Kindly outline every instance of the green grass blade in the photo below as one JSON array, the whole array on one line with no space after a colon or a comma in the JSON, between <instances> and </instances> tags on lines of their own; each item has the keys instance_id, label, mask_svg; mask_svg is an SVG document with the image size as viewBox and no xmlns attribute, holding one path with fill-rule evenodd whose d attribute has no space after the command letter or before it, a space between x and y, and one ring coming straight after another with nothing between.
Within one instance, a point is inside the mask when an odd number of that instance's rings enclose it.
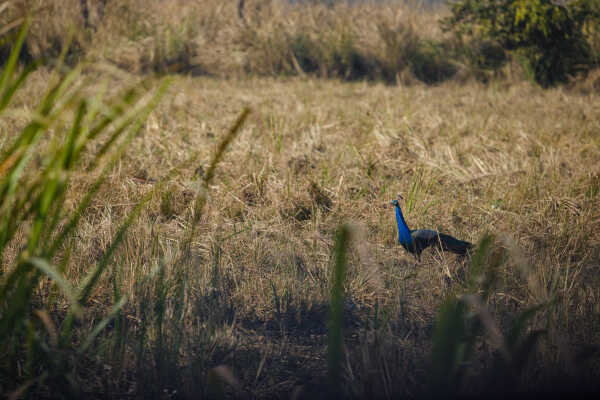
<instances>
[{"instance_id":1,"label":"green grass blade","mask_svg":"<svg viewBox=\"0 0 600 400\"><path fill-rule=\"evenodd\" d=\"M196 227L200 219L204 205L205 205L208 188L214 176L216 168L224 155L227 148L237 135L245 121L250 113L250 108L244 108L228 132L220 143L203 177L203 181L201 191L197 197L195 202L193 219L187 236L184 242L184 248L186 249L182 257L187 257L189 254L189 247L195 235Z\"/></svg>"},{"instance_id":2,"label":"green grass blade","mask_svg":"<svg viewBox=\"0 0 600 400\"><path fill-rule=\"evenodd\" d=\"M88 136L90 140L94 139L122 114L129 107L139 98L139 93L133 89L129 89L124 94L118 95L107 101L111 106L111 107L103 118L91 128Z\"/></svg>"},{"instance_id":3,"label":"green grass blade","mask_svg":"<svg viewBox=\"0 0 600 400\"><path fill-rule=\"evenodd\" d=\"M333 284L331 292L329 317L328 338L328 375L330 386L331 394L337 396L341 396L342 378L343 317L344 309L344 285L346 278L346 256L350 238L350 231L348 225L343 225L339 229L336 235L336 241L334 253L335 257L335 261L333 277Z\"/></svg>"},{"instance_id":4,"label":"green grass blade","mask_svg":"<svg viewBox=\"0 0 600 400\"><path fill-rule=\"evenodd\" d=\"M5 89L0 98L0 112L2 112L10 102L14 94L21 86L25 81L29 75L31 73L37 69L39 63L34 62L23 69L19 76L10 86Z\"/></svg>"},{"instance_id":5,"label":"green grass blade","mask_svg":"<svg viewBox=\"0 0 600 400\"><path fill-rule=\"evenodd\" d=\"M26 21L22 26L17 38L16 42L11 52L2 72L0 76L0 97L1 103L8 103L8 100L5 98L10 95L6 92L6 88L13 74L17 64L19 54L23 45L24 41L29 25L29 21Z\"/></svg>"},{"instance_id":6,"label":"green grass blade","mask_svg":"<svg viewBox=\"0 0 600 400\"><path fill-rule=\"evenodd\" d=\"M81 317L82 315L82 311L77 300L76 293L69 283L63 278L62 274L47 261L41 258L33 257L26 261L42 272L50 278L60 287L71 304L72 311L76 316Z\"/></svg>"},{"instance_id":7,"label":"green grass blade","mask_svg":"<svg viewBox=\"0 0 600 400\"><path fill-rule=\"evenodd\" d=\"M437 316L432 339L432 365L433 381L432 385L436 387L440 394L454 390L460 384L461 372L461 366L468 360L472 343L470 340L467 325L467 308L465 302L459 299L454 298L450 298L443 303Z\"/></svg>"},{"instance_id":8,"label":"green grass blade","mask_svg":"<svg viewBox=\"0 0 600 400\"><path fill-rule=\"evenodd\" d=\"M122 241L127 230L137 217L145 205L152 197L161 185L155 185L154 189L143 197L119 228L115 237L111 242L108 247L102 258L98 263L97 267L89 274L81 291L79 297L80 304L85 302L101 274L110 260L114 252ZM157 91L150 101L146 104L138 118L136 123L131 128L124 143L123 142L120 147L122 151L128 143L141 128L147 116L157 103L164 93L170 81L165 80L161 84Z\"/></svg>"},{"instance_id":9,"label":"green grass blade","mask_svg":"<svg viewBox=\"0 0 600 400\"><path fill-rule=\"evenodd\" d=\"M72 168L74 163L76 160L76 144L78 139L82 132L82 126L81 128L82 121L87 111L87 103L84 99L80 104L77 110L74 121L73 126L70 132L64 145L64 148L62 152L63 156L62 169L68 170Z\"/></svg>"},{"instance_id":10,"label":"green grass blade","mask_svg":"<svg viewBox=\"0 0 600 400\"><path fill-rule=\"evenodd\" d=\"M95 325L95 327L85 340L82 345L78 348L77 353L81 355L86 352L93 343L97 336L103 331L110 321L116 317L127 302L127 297L123 296L118 302L112 309L110 313L99 323Z\"/></svg>"},{"instance_id":11,"label":"green grass blade","mask_svg":"<svg viewBox=\"0 0 600 400\"><path fill-rule=\"evenodd\" d=\"M250 112L250 108L244 108L241 113L238 117L234 124L220 143L214 156L204 176L204 183L207 187L212 180L217 166L221 160L226 150L230 144L234 139L247 118Z\"/></svg>"}]
</instances>

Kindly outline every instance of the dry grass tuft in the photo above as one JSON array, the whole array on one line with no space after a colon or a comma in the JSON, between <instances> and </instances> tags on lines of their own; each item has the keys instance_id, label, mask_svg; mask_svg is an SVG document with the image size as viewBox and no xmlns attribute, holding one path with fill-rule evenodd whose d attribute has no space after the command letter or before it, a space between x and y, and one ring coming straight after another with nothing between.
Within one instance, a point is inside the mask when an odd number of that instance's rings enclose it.
<instances>
[{"instance_id":1,"label":"dry grass tuft","mask_svg":"<svg viewBox=\"0 0 600 400\"><path fill-rule=\"evenodd\" d=\"M381 379L390 393L418 390L419 372L410 372L409 365L423 371L434 315L444 296L467 290L467 265L451 256L428 251L419 265L397 245L392 209L384 205L399 191L407 196L406 217L412 228L431 227L476 243L485 232L495 232L503 241L507 256L498 271L498 284L487 303L500 322L518 310L543 302L552 302L534 322L534 326L549 326L551 334L543 341L536 365L557 369L565 359L553 355L555 346L564 346L565 357L599 341L594 319L598 314L598 277L600 217L598 210L600 150L598 146L596 96L568 89L542 90L527 84L508 87L446 84L433 88L340 83L313 79L269 80L216 80L208 78L179 78L172 93L149 118L144 138L137 141L85 218L66 273L76 283L84 265L100 257L119 220L167 169L193 154L202 163L188 167L145 209L118 254L119 283L132 300L123 320L133 340L144 333L134 322L150 318L157 295L154 281L160 273L169 297L177 292L180 278L186 281L185 309L177 312L177 300L165 303L165 318L182 311L180 336L169 337L182 356L161 368L175 368L161 383L170 387L189 373L196 377L195 361L207 367L223 363L233 366L234 373L254 396L288 392L293 386L277 384L290 381L297 385L322 385L315 372L323 369L331 255L335 228L344 221L355 221L363 230L349 252L346 310L349 369L356 395L367 395ZM235 112L250 102L256 109L217 171L184 278L174 269L193 210L188 196L195 190L192 181L207 168L206 163ZM107 278L93 296L100 310L110 298L113 285ZM104 376L116 391L133 378ZM405 377L405 381L387 381L384 373ZM150 344L157 340L151 324L146 334ZM87 178L83 175L72 196L77 197ZM135 345L126 341L124 353L137 352ZM125 358L111 361L131 369ZM38 90L33 82L27 93ZM489 363L483 350L482 365Z\"/></svg>"}]
</instances>

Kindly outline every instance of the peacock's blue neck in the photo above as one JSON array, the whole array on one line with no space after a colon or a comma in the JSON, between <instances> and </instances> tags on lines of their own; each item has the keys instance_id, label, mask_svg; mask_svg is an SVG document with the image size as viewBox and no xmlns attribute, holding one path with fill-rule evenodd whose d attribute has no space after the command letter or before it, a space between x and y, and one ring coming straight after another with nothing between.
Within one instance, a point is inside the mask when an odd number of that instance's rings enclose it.
<instances>
[{"instance_id":1,"label":"peacock's blue neck","mask_svg":"<svg viewBox=\"0 0 600 400\"><path fill-rule=\"evenodd\" d=\"M402 244L407 245L412 243L412 238L410 232L410 230L407 225L405 221L401 210L399 205L396 205L396 216L397 224L399 235L399 242Z\"/></svg>"}]
</instances>

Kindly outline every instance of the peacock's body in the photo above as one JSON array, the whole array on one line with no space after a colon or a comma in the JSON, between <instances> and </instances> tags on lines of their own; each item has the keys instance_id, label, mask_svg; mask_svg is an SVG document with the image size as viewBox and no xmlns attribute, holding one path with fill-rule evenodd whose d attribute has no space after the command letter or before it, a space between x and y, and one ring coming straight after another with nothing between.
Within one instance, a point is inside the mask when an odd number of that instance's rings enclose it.
<instances>
[{"instance_id":1,"label":"peacock's body","mask_svg":"<svg viewBox=\"0 0 600 400\"><path fill-rule=\"evenodd\" d=\"M410 230L405 220L401 210L400 205L398 200L393 200L392 203L395 207L397 225L399 234L399 242L405 249L419 259L423 250L431 246L437 246L443 250L452 252L461 255L465 255L469 249L473 247L472 243L457 239L449 235L428 229Z\"/></svg>"}]
</instances>

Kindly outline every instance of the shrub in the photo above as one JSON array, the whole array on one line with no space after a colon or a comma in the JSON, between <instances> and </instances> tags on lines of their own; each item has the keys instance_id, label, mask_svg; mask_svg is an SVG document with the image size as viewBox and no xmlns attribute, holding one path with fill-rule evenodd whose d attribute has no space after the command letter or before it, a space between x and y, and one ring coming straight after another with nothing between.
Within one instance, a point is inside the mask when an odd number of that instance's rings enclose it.
<instances>
[{"instance_id":1,"label":"shrub","mask_svg":"<svg viewBox=\"0 0 600 400\"><path fill-rule=\"evenodd\" d=\"M510 52L515 52L535 81L544 87L566 81L571 76L588 69L593 61L592 52L584 31L592 23L596 23L600 17L598 10L598 0L577 0L560 2L549 0L458 0L451 5L451 16L442 20L442 25L445 30L452 30L460 36L465 35L481 39L493 40Z\"/></svg>"}]
</instances>

